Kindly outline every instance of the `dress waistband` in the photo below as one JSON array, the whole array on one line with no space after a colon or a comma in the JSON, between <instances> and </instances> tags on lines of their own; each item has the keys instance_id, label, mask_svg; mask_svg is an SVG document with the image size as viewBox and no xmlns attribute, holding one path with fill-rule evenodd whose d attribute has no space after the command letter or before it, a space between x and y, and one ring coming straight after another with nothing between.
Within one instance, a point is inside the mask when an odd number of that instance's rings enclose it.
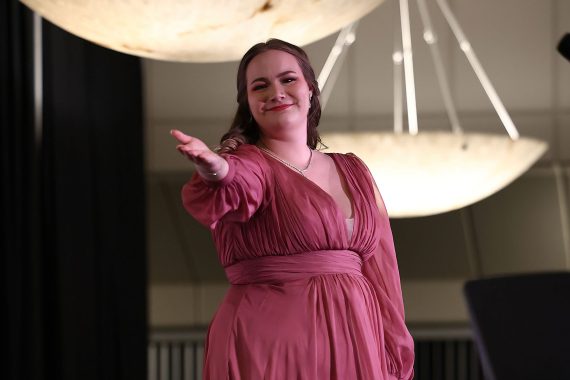
<instances>
[{"instance_id":1,"label":"dress waistband","mask_svg":"<svg viewBox=\"0 0 570 380\"><path fill-rule=\"evenodd\" d=\"M322 250L301 253L292 255L266 256L240 261L224 268L226 275L231 285L239 285L261 283L281 283L305 278L317 275L342 273L362 275L362 259L358 253L348 250Z\"/></svg>"}]
</instances>

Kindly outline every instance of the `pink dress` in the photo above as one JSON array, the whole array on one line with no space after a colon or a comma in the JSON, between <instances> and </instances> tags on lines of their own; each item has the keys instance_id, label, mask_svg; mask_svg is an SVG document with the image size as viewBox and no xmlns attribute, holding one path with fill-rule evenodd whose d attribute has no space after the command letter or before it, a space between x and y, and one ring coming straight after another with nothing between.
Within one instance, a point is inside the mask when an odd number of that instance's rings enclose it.
<instances>
[{"instance_id":1,"label":"pink dress","mask_svg":"<svg viewBox=\"0 0 570 380\"><path fill-rule=\"evenodd\" d=\"M389 220L382 204L378 207L375 199L374 184L366 166L353 154L329 154L349 189L354 217L353 233L349 231L342 212L332 197L312 181L293 171L252 145L243 144L233 153L223 155L229 163L229 174L219 183L206 182L196 173L182 190L184 206L197 220L211 229L221 263L231 284L209 327L205 345L203 379L277 380L294 379L302 380L349 379L413 379L414 345L405 323L399 275Z\"/></svg>"}]
</instances>

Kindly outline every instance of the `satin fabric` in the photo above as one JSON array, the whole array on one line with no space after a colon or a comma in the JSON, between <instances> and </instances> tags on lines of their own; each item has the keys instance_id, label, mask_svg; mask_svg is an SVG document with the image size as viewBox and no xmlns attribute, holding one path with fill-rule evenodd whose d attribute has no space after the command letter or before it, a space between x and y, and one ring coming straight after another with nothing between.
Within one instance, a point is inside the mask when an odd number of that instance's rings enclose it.
<instances>
[{"instance_id":1,"label":"satin fabric","mask_svg":"<svg viewBox=\"0 0 570 380\"><path fill-rule=\"evenodd\" d=\"M357 253L349 250L335 250L331 251L315 251L308 254L300 254L284 256L264 256L238 262L225 268L226 275L231 285L261 284L280 284L313 276L337 273L341 274L362 275L362 259Z\"/></svg>"},{"instance_id":2,"label":"satin fabric","mask_svg":"<svg viewBox=\"0 0 570 380\"><path fill-rule=\"evenodd\" d=\"M334 161L339 175L348 187L354 217L353 232L349 234L344 216L332 197L313 182L288 168L252 145L244 144L231 154L223 154L229 165L229 174L220 182L208 182L196 174L182 189L183 203L188 212L211 230L221 264L225 269L231 285L209 327L205 347L203 379L312 379L413 379L414 342L406 328L397 262L388 217L380 196L375 194L373 180L366 166L353 154L328 154Z\"/></svg>"}]
</instances>

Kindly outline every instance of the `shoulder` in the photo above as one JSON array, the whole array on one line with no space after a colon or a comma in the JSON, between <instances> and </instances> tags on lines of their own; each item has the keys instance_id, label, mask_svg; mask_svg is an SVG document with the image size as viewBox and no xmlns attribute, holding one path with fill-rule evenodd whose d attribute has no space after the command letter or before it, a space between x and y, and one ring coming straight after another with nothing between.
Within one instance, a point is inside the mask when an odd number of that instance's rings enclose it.
<instances>
[{"instance_id":1,"label":"shoulder","mask_svg":"<svg viewBox=\"0 0 570 380\"><path fill-rule=\"evenodd\" d=\"M360 157L350 151L349 153L325 153L330 157L338 164L344 167L348 171L357 177L362 179L366 179L366 177L371 177L371 170Z\"/></svg>"},{"instance_id":2,"label":"shoulder","mask_svg":"<svg viewBox=\"0 0 570 380\"><path fill-rule=\"evenodd\" d=\"M320 152L330 156L339 157L349 158L350 159L354 157L357 157L354 153L350 152L346 153L334 152Z\"/></svg>"},{"instance_id":3,"label":"shoulder","mask_svg":"<svg viewBox=\"0 0 570 380\"><path fill-rule=\"evenodd\" d=\"M254 145L245 143L239 145L235 150L227 152L222 153L219 155L226 156L234 156L246 158L247 157L263 157L258 147Z\"/></svg>"},{"instance_id":4,"label":"shoulder","mask_svg":"<svg viewBox=\"0 0 570 380\"><path fill-rule=\"evenodd\" d=\"M266 173L270 171L270 167L267 158L256 145L248 144L241 144L234 150L229 152L221 153L219 154L227 161L231 168L233 167L238 168L242 175L247 175L257 173Z\"/></svg>"},{"instance_id":5,"label":"shoulder","mask_svg":"<svg viewBox=\"0 0 570 380\"><path fill-rule=\"evenodd\" d=\"M356 165L362 167L367 167L363 160L355 154L351 152L345 153L339 153L336 152L332 153L325 153L331 157L336 158L340 160L346 164Z\"/></svg>"},{"instance_id":6,"label":"shoulder","mask_svg":"<svg viewBox=\"0 0 570 380\"><path fill-rule=\"evenodd\" d=\"M257 146L250 144L240 144L235 150L227 152L221 153L219 154L224 158L229 161L235 161L256 163L258 165L263 166L267 166L267 159L266 157Z\"/></svg>"}]
</instances>

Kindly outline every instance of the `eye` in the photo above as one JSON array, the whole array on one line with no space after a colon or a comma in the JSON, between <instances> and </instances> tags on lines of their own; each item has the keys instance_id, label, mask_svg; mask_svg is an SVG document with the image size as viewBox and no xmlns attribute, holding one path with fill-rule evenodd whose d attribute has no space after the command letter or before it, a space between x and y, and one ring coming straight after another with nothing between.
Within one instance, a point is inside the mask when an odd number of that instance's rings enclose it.
<instances>
[{"instance_id":1,"label":"eye","mask_svg":"<svg viewBox=\"0 0 570 380\"><path fill-rule=\"evenodd\" d=\"M268 86L266 84L258 83L260 84L255 84L252 88L253 91L256 91L264 89Z\"/></svg>"},{"instance_id":2,"label":"eye","mask_svg":"<svg viewBox=\"0 0 570 380\"><path fill-rule=\"evenodd\" d=\"M282 83L291 83L296 81L298 79L295 77L286 77L282 79Z\"/></svg>"}]
</instances>

